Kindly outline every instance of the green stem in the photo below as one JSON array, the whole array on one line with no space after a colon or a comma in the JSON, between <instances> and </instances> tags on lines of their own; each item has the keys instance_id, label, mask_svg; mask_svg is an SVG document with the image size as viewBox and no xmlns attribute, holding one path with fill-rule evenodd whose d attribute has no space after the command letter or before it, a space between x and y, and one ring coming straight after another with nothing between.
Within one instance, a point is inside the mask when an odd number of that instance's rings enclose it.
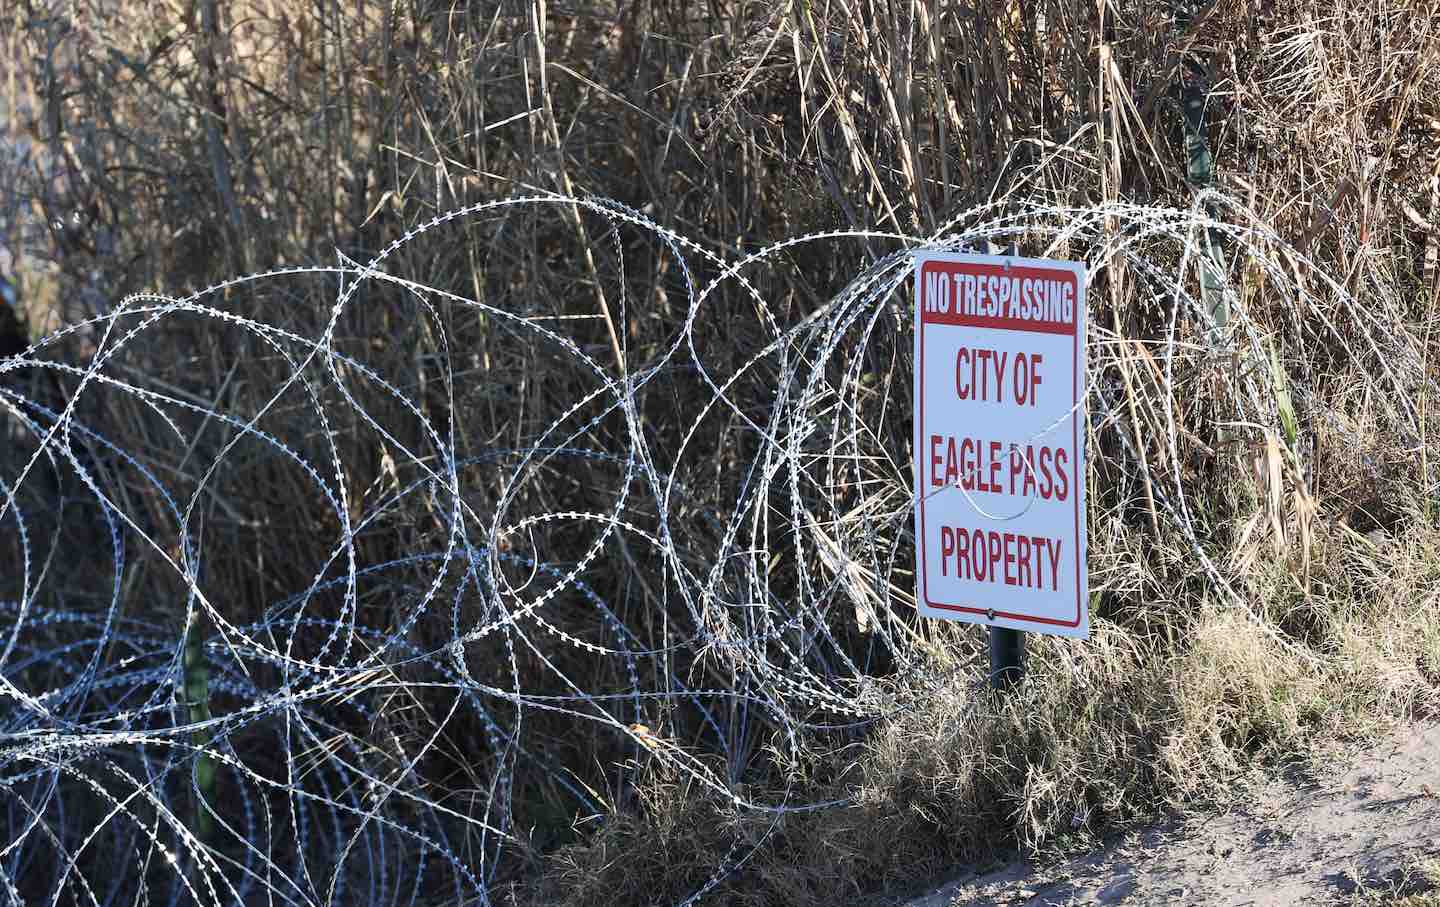
<instances>
[{"instance_id":1,"label":"green stem","mask_svg":"<svg viewBox=\"0 0 1440 907\"><path fill-rule=\"evenodd\" d=\"M209 702L209 667L204 650L204 636L201 617L197 614L186 635L183 657L184 690L190 723L208 722L211 717ZM215 796L216 766L209 750L213 735L207 730L197 730L191 734L191 741L197 751L194 772L194 794L191 829L202 843L209 843L213 829L213 819L210 811L216 801Z\"/></svg>"}]
</instances>

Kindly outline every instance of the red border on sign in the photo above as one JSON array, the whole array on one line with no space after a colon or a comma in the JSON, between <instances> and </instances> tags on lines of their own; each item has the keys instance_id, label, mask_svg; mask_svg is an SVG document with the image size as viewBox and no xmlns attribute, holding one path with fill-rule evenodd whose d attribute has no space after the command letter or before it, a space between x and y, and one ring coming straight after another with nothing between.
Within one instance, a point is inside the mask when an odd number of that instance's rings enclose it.
<instances>
[{"instance_id":1,"label":"red border on sign","mask_svg":"<svg viewBox=\"0 0 1440 907\"><path fill-rule=\"evenodd\" d=\"M941 324L1071 335L1073 339L1075 367L1072 371L1072 399L1077 405L1080 399L1079 366L1081 361L1080 336L1075 320L1083 308L1077 276L1071 270L972 262L926 261L916 272L916 304L920 311L919 373L924 376L925 324ZM926 273L934 271L973 274L979 276L1041 277L1070 283L1075 291L1070 322L1043 321L925 311L924 280ZM1082 568L1079 545L1083 495L1077 493L1074 497L1076 541L1076 613L1074 619L1068 621L994 609L931 601L928 592L928 552L925 529L926 495L919 495L921 537L918 541L922 568L922 596L926 605L933 609L1025 622L1072 628L1080 626L1082 612L1080 572ZM924 418L924 393L918 395L919 430L916 439L925 437ZM1072 450L1079 451L1078 418L1072 417ZM1081 476L1071 474L1072 483L1078 489ZM917 484L922 480L923 470L916 475ZM1081 459L1077 456L1071 462L1077 465Z\"/></svg>"}]
</instances>

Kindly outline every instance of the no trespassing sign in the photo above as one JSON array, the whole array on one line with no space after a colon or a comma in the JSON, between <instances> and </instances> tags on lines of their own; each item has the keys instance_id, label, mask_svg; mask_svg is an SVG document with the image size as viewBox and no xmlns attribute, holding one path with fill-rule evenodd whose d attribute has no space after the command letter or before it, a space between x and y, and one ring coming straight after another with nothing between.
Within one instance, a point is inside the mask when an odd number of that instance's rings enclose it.
<instances>
[{"instance_id":1,"label":"no trespassing sign","mask_svg":"<svg viewBox=\"0 0 1440 907\"><path fill-rule=\"evenodd\" d=\"M1089 636L1086 564L1084 433L1085 269L1080 263L995 256L929 252L916 255L915 375L915 434L917 598L921 615L1082 638Z\"/></svg>"}]
</instances>

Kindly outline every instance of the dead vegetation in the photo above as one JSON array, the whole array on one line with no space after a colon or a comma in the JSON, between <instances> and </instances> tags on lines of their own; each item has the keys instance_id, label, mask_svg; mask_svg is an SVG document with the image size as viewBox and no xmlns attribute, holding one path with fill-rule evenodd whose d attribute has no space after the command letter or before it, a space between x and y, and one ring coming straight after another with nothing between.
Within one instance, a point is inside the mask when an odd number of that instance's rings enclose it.
<instances>
[{"instance_id":1,"label":"dead vegetation","mask_svg":"<svg viewBox=\"0 0 1440 907\"><path fill-rule=\"evenodd\" d=\"M121 894L194 885L192 901L225 900L227 885L381 902L414 885L426 903L487 897L538 903L823 903L859 899L1008 845L1055 847L1175 801L1216 796L1257 764L1434 704L1440 677L1434 418L1440 159L1440 20L1433 5L1223 1L1190 12L1159 3L543 3L19 2L1 12L10 149L0 166L4 242L37 348L0 364L0 389L14 438L0 453L0 590L17 644L0 658L7 684L61 707L66 724L14 695L0 715L1 790L21 842L6 877L26 897L105 881ZM943 232L966 244L1005 243L1091 263L1090 551L1095 639L1080 645L1037 640L1026 688L1004 703L976 691L984 656L978 632L916 622L907 524L910 337L893 252ZM214 738L191 736L201 710L175 693L190 632L207 638ZM174 299L244 274L311 263L348 269L237 281L179 304ZM531 203L483 207L415 233L446 212L522 195ZM736 265L761 247L822 231L869 231L808 239ZM288 881L255 882L258 852ZM220 766L207 795L197 766ZM219 821L197 840L207 802Z\"/></svg>"}]
</instances>

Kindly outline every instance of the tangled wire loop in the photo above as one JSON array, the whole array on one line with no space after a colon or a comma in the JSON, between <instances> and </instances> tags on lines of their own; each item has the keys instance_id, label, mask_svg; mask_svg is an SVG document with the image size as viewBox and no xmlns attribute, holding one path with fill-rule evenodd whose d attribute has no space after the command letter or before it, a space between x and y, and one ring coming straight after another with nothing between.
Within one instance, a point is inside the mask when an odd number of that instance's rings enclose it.
<instances>
[{"instance_id":1,"label":"tangled wire loop","mask_svg":"<svg viewBox=\"0 0 1440 907\"><path fill-rule=\"evenodd\" d=\"M0 363L7 459L0 459L0 767L0 890L6 903L489 903L546 825L539 804L565 804L554 828L623 808L642 762L746 810L772 814L835 807L795 793L754 798L742 783L757 772L773 778L813 733L858 733L906 704L882 678L933 676L928 629L914 619L910 462L911 253L1016 244L1035 257L1083 257L1093 276L1121 269L1160 315L1148 398L1166 430L1164 458L1145 458L1116 422L1127 417L1113 372L1118 335L1097 319L1091 330L1087 418L1092 438L1112 430L1128 476L1148 483L1160 514L1219 592L1246 607L1197 540L1182 467L1183 381L1221 369L1224 418L1269 432L1282 421L1267 340L1318 338L1362 366L1393 405L1393 430L1415 432L1412 394L1423 360L1399 313L1362 311L1349 294L1221 195L1204 194L1190 211L1118 205L1081 209L1000 204L968 211L928 237L845 230L795 237L732 261L615 202L542 195L469 205L409 231L366 264L286 268L236 278L184 297L136 294L106 314L63 329ZM603 220L617 281L614 346L581 346L596 322L470 297L393 272L396 252L523 211ZM163 380L147 341L178 322L247 342L256 367L279 369L249 405L222 387L201 395ZM384 293L411 303L435 340L416 381L384 372L341 329ZM666 342L635 350L626 327L652 313L627 291L625 235L652 243L688 304ZM766 275L816 248L861 262L841 291L795 316ZM1263 292L1227 295L1228 324L1192 294L1206 237L1218 234ZM470 364L458 312L536 352L520 376ZM327 318L302 331L260 319L305 281L339 283ZM156 429L141 443L86 405L95 396L126 403ZM289 513L305 513L320 558L276 534ZM66 399L41 400L18 379L51 373L71 383ZM754 845L735 843L695 898L743 862ZM82 365L48 353L80 337L93 348ZM479 426L478 398L511 413ZM1308 375L1300 361L1290 381L1303 409ZM298 570L309 583L276 587Z\"/></svg>"}]
</instances>

